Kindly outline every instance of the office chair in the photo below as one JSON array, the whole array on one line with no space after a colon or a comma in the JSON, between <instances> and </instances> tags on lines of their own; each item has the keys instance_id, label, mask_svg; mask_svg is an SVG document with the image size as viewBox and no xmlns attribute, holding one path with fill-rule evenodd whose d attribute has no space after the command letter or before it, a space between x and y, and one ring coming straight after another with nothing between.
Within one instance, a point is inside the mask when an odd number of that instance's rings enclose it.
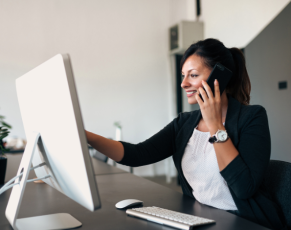
<instances>
[{"instance_id":1,"label":"office chair","mask_svg":"<svg viewBox=\"0 0 291 230\"><path fill-rule=\"evenodd\" d=\"M287 223L288 227L291 228L291 201L290 197L291 191L291 163L275 160L270 160L264 182L264 186L277 203L281 208L282 210Z\"/></svg>"}]
</instances>

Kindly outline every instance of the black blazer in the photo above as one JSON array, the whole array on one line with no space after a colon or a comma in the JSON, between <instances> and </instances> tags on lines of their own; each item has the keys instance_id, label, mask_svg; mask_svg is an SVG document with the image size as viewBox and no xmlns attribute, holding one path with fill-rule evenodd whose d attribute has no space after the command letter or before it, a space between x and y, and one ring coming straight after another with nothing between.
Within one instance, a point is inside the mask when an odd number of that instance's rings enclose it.
<instances>
[{"instance_id":1,"label":"black blazer","mask_svg":"<svg viewBox=\"0 0 291 230\"><path fill-rule=\"evenodd\" d=\"M261 105L243 105L229 95L228 96L228 108L225 123L225 127L231 140L240 154L220 172L227 183L234 201L239 211L239 216L273 229L282 229L286 228L285 220L279 207L261 187L270 158L271 146L270 133L266 111ZM135 145L130 143L122 142L125 151L124 158L118 163L134 167L155 163L168 157L173 155L173 160L177 169L182 189L184 194L194 198L191 187L188 183L183 174L181 163L185 148L194 130L202 117L200 110L190 112L182 113L164 128L152 137L141 143Z\"/></svg>"}]
</instances>

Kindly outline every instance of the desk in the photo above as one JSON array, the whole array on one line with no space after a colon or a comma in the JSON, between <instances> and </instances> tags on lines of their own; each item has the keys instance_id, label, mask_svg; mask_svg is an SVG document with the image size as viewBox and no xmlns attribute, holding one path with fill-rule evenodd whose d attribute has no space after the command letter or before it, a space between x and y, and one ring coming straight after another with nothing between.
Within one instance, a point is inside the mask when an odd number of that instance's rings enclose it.
<instances>
[{"instance_id":1,"label":"desk","mask_svg":"<svg viewBox=\"0 0 291 230\"><path fill-rule=\"evenodd\" d=\"M201 204L190 197L184 196L180 193L155 183L128 173L109 173L115 170L108 165L104 167L103 176L101 171L96 176L102 204L102 208L92 213L56 190L45 184L28 183L25 192L19 214L19 218L56 213L69 213L84 224L79 230L90 230L94 229L109 230L136 230L153 229L174 230L172 228L125 215L125 211L116 209L115 204L121 200L131 198L139 199L144 201L144 206L155 206L185 213L191 214L216 220L216 224L196 227L197 230L207 229L216 230L243 230L247 229L256 230L267 230L265 228L246 220L224 211L209 207ZM5 211L11 191L11 189L0 196L0 230L13 230L5 216Z\"/></svg>"}]
</instances>

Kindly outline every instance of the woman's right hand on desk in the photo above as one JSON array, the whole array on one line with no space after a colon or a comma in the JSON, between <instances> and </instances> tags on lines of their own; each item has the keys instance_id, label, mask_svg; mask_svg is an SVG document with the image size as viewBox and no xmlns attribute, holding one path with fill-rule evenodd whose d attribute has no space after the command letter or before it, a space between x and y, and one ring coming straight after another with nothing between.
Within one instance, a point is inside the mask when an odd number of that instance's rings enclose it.
<instances>
[{"instance_id":1,"label":"woman's right hand on desk","mask_svg":"<svg viewBox=\"0 0 291 230\"><path fill-rule=\"evenodd\" d=\"M98 151L117 162L121 161L124 155L124 149L122 143L109 139L105 138L101 136L85 130L86 137L89 144Z\"/></svg>"}]
</instances>

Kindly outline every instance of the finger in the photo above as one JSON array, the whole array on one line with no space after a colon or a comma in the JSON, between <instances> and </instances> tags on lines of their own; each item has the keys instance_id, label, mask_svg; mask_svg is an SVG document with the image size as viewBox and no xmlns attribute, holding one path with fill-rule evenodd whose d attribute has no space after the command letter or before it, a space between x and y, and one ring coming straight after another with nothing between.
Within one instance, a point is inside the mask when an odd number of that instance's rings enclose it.
<instances>
[{"instance_id":1,"label":"finger","mask_svg":"<svg viewBox=\"0 0 291 230\"><path fill-rule=\"evenodd\" d=\"M199 87L199 91L203 99L204 103L208 101L208 97L206 93L202 87Z\"/></svg>"},{"instance_id":2,"label":"finger","mask_svg":"<svg viewBox=\"0 0 291 230\"><path fill-rule=\"evenodd\" d=\"M215 99L220 100L220 93L219 84L216 78L214 82L215 94Z\"/></svg>"},{"instance_id":3,"label":"finger","mask_svg":"<svg viewBox=\"0 0 291 230\"><path fill-rule=\"evenodd\" d=\"M209 99L212 100L214 98L213 93L210 87L206 81L202 80L202 84L206 91Z\"/></svg>"},{"instance_id":4,"label":"finger","mask_svg":"<svg viewBox=\"0 0 291 230\"><path fill-rule=\"evenodd\" d=\"M195 96L198 103L201 108L201 105L203 105L203 102L199 95L199 93L195 93L197 94Z\"/></svg>"}]
</instances>

